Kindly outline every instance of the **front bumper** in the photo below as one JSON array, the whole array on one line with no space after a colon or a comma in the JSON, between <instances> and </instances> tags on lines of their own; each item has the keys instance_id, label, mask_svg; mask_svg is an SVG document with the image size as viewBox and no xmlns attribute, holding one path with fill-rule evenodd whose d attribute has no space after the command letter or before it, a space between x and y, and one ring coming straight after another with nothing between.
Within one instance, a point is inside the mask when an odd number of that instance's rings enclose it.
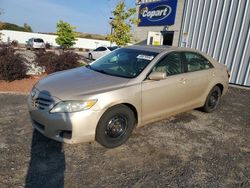
<instances>
[{"instance_id":1,"label":"front bumper","mask_svg":"<svg viewBox=\"0 0 250 188\"><path fill-rule=\"evenodd\" d=\"M96 111L88 110L79 112L71 113L50 113L48 109L40 109L35 106L31 96L28 96L28 107L33 127L46 136L57 141L68 143L76 143L93 141L95 138L95 133L97 124L100 117L100 112Z\"/></svg>"}]
</instances>

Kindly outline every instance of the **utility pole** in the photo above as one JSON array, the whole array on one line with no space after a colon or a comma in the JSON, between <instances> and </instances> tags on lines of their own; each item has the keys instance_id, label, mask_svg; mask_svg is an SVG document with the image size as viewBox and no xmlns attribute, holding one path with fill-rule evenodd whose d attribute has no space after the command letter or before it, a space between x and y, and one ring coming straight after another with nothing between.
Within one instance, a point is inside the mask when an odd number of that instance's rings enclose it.
<instances>
[{"instance_id":1,"label":"utility pole","mask_svg":"<svg viewBox=\"0 0 250 188\"><path fill-rule=\"evenodd\" d=\"M113 17L109 17L110 21L111 20L110 24L111 22L111 30L110 35L114 34L113 33L113 28L112 21L115 19ZM112 46L112 42L110 40L110 48Z\"/></svg>"}]
</instances>

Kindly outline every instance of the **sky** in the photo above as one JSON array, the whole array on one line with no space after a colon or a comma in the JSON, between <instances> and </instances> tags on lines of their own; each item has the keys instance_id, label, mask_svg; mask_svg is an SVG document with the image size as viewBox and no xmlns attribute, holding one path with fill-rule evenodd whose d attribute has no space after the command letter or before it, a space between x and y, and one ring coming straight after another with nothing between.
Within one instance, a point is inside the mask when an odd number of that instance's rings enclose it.
<instances>
[{"instance_id":1,"label":"sky","mask_svg":"<svg viewBox=\"0 0 250 188\"><path fill-rule=\"evenodd\" d=\"M25 23L29 24L32 28L34 32L56 32L56 23L60 20L67 22L76 27L76 31L89 33L96 34L106 34L110 33L109 17L111 16L111 12L114 8L116 4L119 0L53 0L0 0L0 10L3 10L4 14L0 15L0 21L4 22L8 22L23 26L24 22ZM135 7L135 0L125 0L128 7Z\"/></svg>"}]
</instances>

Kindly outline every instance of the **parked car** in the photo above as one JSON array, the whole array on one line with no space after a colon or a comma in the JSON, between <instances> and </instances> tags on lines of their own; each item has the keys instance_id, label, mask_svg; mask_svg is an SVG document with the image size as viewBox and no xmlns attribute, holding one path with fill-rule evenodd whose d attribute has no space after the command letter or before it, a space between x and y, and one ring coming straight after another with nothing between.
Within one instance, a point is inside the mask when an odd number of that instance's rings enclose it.
<instances>
[{"instance_id":1,"label":"parked car","mask_svg":"<svg viewBox=\"0 0 250 188\"><path fill-rule=\"evenodd\" d=\"M29 49L45 49L45 44L43 39L39 38L32 38L27 41L26 42L26 48Z\"/></svg>"},{"instance_id":2,"label":"parked car","mask_svg":"<svg viewBox=\"0 0 250 188\"><path fill-rule=\"evenodd\" d=\"M95 139L102 145L109 148L117 147L125 142L131 134L134 128L165 118L169 116L196 108L200 108L206 112L213 112L217 107L220 101L222 95L224 95L228 89L228 74L226 66L218 62L207 55L198 51L186 48L166 47L140 46L136 45L118 49L99 59L87 66L73 69L52 74L39 81L33 88L31 93L28 98L28 106L33 126L44 135L55 140L68 143L88 142Z\"/></svg>"},{"instance_id":3,"label":"parked car","mask_svg":"<svg viewBox=\"0 0 250 188\"><path fill-rule=\"evenodd\" d=\"M90 60L97 59L105 55L106 55L112 51L118 48L117 46L108 47L102 46L100 47L99 47L93 50L88 53L88 57Z\"/></svg>"}]
</instances>

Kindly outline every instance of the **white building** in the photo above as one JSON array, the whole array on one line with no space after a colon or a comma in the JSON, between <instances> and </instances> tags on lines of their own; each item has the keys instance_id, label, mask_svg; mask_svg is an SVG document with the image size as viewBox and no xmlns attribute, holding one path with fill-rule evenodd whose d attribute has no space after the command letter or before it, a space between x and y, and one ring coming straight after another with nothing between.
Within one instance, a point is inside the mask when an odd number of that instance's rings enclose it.
<instances>
[{"instance_id":1,"label":"white building","mask_svg":"<svg viewBox=\"0 0 250 188\"><path fill-rule=\"evenodd\" d=\"M16 40L21 44L26 44L26 40L27 41L31 38L41 38L43 39L45 43L49 43L53 46L58 46L58 45L55 40L57 36L55 35L44 34L38 33L25 32L6 30L0 30L0 33L2 33L2 35L1 37L3 42L10 42L14 40ZM110 41L102 40L89 39L81 38L77 38L76 44L72 47L76 48L93 49L94 49L100 46L110 46Z\"/></svg>"}]
</instances>

